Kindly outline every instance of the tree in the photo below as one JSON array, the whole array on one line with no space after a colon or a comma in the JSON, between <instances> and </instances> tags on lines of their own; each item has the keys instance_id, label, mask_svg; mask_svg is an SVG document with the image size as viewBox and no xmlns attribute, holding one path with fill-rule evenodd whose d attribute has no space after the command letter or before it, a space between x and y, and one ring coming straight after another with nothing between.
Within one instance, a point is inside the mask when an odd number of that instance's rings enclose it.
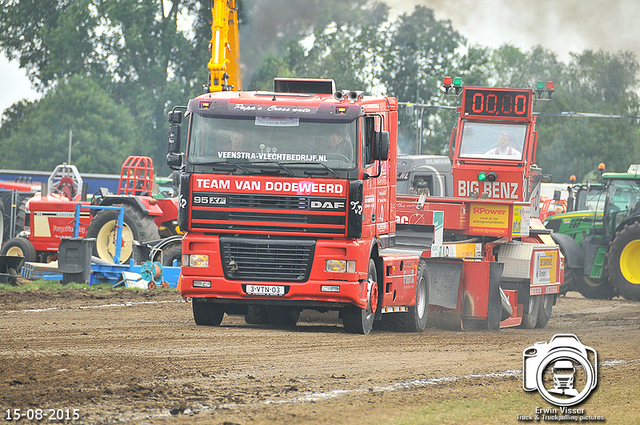
<instances>
[{"instance_id":1,"label":"tree","mask_svg":"<svg viewBox=\"0 0 640 425\"><path fill-rule=\"evenodd\" d=\"M18 121L3 121L2 130L11 129L6 136L0 139L0 144L3 154L0 158L0 167L13 169L52 170L57 165L68 160L69 130L73 132L72 162L81 172L92 173L118 173L125 158L132 153L144 154L144 152L136 152L139 141L134 120L131 116L95 84L91 78L73 77L51 90L35 105L26 105L25 112ZM24 104L19 104L12 109L24 108Z\"/></svg>"},{"instance_id":2,"label":"tree","mask_svg":"<svg viewBox=\"0 0 640 425\"><path fill-rule=\"evenodd\" d=\"M173 105L186 103L187 99L199 93L198 84L206 81L202 77L208 59L207 45L211 32L206 28L211 19L208 3L197 0L175 0L168 18L162 18L160 2L144 0L86 0L70 1L60 0L24 1L0 0L0 48L26 68L35 87L44 92L59 82L75 76L88 76L123 108L127 109L135 119L142 152L154 158L156 167L164 165L166 130L166 112ZM197 17L190 28L178 29L177 21L179 13ZM203 60L194 60L194 51L197 58L200 54Z\"/></svg>"},{"instance_id":3,"label":"tree","mask_svg":"<svg viewBox=\"0 0 640 425\"><path fill-rule=\"evenodd\" d=\"M384 63L379 75L379 79L386 89L386 94L397 97L400 101L410 101L428 104L439 98L441 93L439 89L443 77L454 69L457 57L456 49L465 42L464 38L454 30L450 21L436 21L433 10L417 5L412 13L400 15L396 21L391 24L384 48ZM418 153L413 148L417 122L425 122L426 144L422 152L443 153L449 139L444 136L440 112L434 109L420 110L420 115L416 120L404 113L400 115L399 143L402 151L406 153Z\"/></svg>"},{"instance_id":4,"label":"tree","mask_svg":"<svg viewBox=\"0 0 640 425\"><path fill-rule=\"evenodd\" d=\"M630 118L639 114L639 103L636 89L638 85L637 75L639 66L634 55L628 52L610 53L600 51L594 52L588 50L580 54L573 54L570 62L556 84L556 93L542 112L550 115L539 115L538 122L539 141L538 148L538 162L545 172L551 173L555 181L568 181L570 174L576 175L579 181L599 163L604 162L610 171L626 171L630 163L640 163L640 137L638 119ZM625 116L629 118L591 118L554 116L569 111L608 115Z\"/></svg>"}]
</instances>

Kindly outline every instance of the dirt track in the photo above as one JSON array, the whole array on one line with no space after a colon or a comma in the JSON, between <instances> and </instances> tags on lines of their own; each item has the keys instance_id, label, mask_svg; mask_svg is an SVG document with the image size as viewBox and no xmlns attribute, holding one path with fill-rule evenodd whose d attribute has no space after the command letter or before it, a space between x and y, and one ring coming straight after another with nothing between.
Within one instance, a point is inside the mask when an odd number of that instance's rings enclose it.
<instances>
[{"instance_id":1,"label":"dirt track","mask_svg":"<svg viewBox=\"0 0 640 425\"><path fill-rule=\"evenodd\" d=\"M430 328L423 334L374 331L368 336L345 334L339 321L332 314L303 318L296 329L288 330L246 325L242 318L226 316L220 328L194 326L190 305L173 292L104 292L63 291L54 293L0 294L0 407L5 418L7 409L78 409L81 418L73 423L232 423L244 424L277 423L387 423L407 411L434 403L522 393L522 351L537 341L548 341L556 333L574 333L581 342L596 349L601 363L599 388L616 385L617 379L631 379L635 384L621 387L615 401L622 408L640 410L640 352L640 304L622 300L592 301L571 293L557 302L549 326L540 330L505 329L498 332L453 332ZM494 423L515 423L514 416L510 414ZM544 405L542 399L534 393L531 405ZM617 423L610 413L606 423Z\"/></svg>"}]
</instances>

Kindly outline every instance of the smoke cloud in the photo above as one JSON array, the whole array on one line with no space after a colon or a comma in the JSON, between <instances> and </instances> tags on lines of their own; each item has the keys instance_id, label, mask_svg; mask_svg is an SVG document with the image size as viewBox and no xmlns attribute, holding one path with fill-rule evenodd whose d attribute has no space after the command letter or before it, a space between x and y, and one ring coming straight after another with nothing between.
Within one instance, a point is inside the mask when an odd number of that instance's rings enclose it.
<instances>
[{"instance_id":1,"label":"smoke cloud","mask_svg":"<svg viewBox=\"0 0 640 425\"><path fill-rule=\"evenodd\" d=\"M558 54L559 58L566 62L569 58L569 53L581 53L585 50L616 52L623 51L632 51L640 58L640 27L636 22L640 12L640 2L635 0L530 0L525 2L508 0L386 0L394 17L402 13L410 13L416 5L423 5L434 10L438 19L451 20L454 28L472 43L495 48L507 43L511 44L523 50L529 50L532 46L540 45Z\"/></svg>"}]
</instances>

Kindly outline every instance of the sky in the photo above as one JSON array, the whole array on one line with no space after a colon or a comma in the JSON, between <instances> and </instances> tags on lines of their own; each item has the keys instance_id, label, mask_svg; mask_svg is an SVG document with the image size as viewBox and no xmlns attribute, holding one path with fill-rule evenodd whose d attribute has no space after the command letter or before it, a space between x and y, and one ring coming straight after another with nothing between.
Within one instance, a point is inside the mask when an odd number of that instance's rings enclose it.
<instances>
[{"instance_id":1,"label":"sky","mask_svg":"<svg viewBox=\"0 0 640 425\"><path fill-rule=\"evenodd\" d=\"M636 0L385 0L391 7L392 18L403 13L410 13L416 5L423 5L434 10L438 20L452 20L453 27L473 44L495 48L508 43L523 50L528 50L539 44L558 54L561 61L568 62L571 52L580 53L587 49L613 52L632 51L640 59L640 26L636 23L640 15L640 1ZM0 79L3 83L0 93L0 113L16 102L24 98L35 101L40 95L31 86L25 71L20 69L15 61L10 63L4 54L0 54Z\"/></svg>"}]
</instances>

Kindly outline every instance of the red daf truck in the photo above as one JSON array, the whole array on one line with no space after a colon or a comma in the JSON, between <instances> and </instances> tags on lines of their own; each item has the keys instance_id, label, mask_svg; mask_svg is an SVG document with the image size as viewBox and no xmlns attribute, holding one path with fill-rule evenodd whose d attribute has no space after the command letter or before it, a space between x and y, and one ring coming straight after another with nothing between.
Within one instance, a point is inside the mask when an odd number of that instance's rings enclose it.
<instances>
[{"instance_id":1,"label":"red daf truck","mask_svg":"<svg viewBox=\"0 0 640 425\"><path fill-rule=\"evenodd\" d=\"M546 325L563 274L559 250L533 218L531 199L535 170L532 166L536 138L531 110L533 98L532 90L475 89L484 95L490 112L496 107L494 98L502 97L501 107L516 112L489 115L472 113L483 106L465 88L459 121L451 139L455 197L397 196L397 100L391 97L367 97L356 91L337 91L332 80L276 79L273 92L240 92L226 91L204 94L190 101L184 113L176 109L170 113L168 165L181 171L178 226L187 232L183 239L181 295L191 299L195 322L200 325L219 325L225 313L243 315L248 323L294 326L302 309L338 310L347 332L367 334L375 324L413 331L424 331L430 313L463 328L497 329L501 326L541 327ZM483 157L504 126L517 134L513 145L521 144L519 158ZM183 116L189 117L185 153L181 153L180 126ZM513 93L512 104L506 105L507 93Z\"/></svg>"}]
</instances>

